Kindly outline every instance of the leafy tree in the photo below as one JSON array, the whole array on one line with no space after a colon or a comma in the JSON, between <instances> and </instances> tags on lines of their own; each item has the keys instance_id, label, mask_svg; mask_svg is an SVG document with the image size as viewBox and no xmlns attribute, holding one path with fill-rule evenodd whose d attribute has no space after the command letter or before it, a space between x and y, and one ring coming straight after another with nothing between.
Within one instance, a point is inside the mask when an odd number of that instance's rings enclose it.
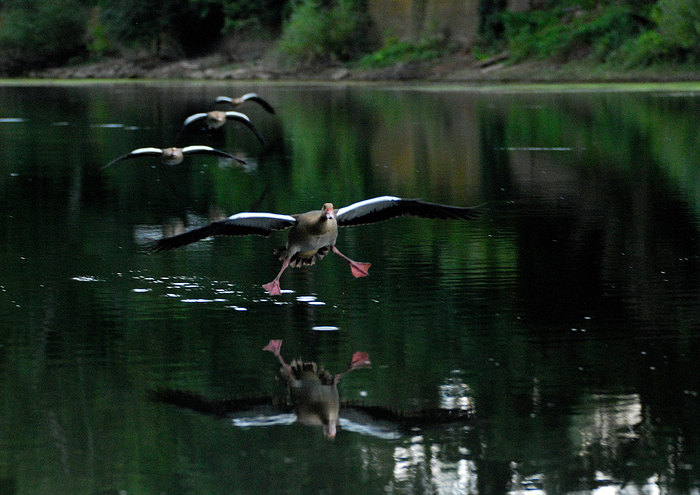
<instances>
[{"instance_id":1,"label":"leafy tree","mask_svg":"<svg viewBox=\"0 0 700 495\"><path fill-rule=\"evenodd\" d=\"M294 9L285 27L277 49L293 62L310 64L334 60L346 61L357 57L365 47L367 19L362 3L352 0L339 0L324 2L316 0L305 0Z\"/></svg>"},{"instance_id":2,"label":"leafy tree","mask_svg":"<svg viewBox=\"0 0 700 495\"><path fill-rule=\"evenodd\" d=\"M654 18L658 24L658 31L661 38L669 44L680 48L687 51L696 56L700 56L700 0L659 0L654 11Z\"/></svg>"},{"instance_id":3,"label":"leafy tree","mask_svg":"<svg viewBox=\"0 0 700 495\"><path fill-rule=\"evenodd\" d=\"M216 8L222 11L225 17L224 31L233 31L242 29L272 32L277 32L281 29L283 21L289 15L295 0L189 0L192 5L204 11L212 8Z\"/></svg>"},{"instance_id":4,"label":"leafy tree","mask_svg":"<svg viewBox=\"0 0 700 495\"><path fill-rule=\"evenodd\" d=\"M83 49L87 9L76 0L8 0L0 4L0 48L4 55L5 70L11 73L17 70L21 71L36 65L55 64L63 63Z\"/></svg>"},{"instance_id":5,"label":"leafy tree","mask_svg":"<svg viewBox=\"0 0 700 495\"><path fill-rule=\"evenodd\" d=\"M171 43L185 55L198 54L212 48L220 38L223 25L223 16L220 6L213 2L204 11L186 0L101 0L100 5L102 22L113 39L124 42L129 46L151 46L156 55L162 55L166 44Z\"/></svg>"}]
</instances>

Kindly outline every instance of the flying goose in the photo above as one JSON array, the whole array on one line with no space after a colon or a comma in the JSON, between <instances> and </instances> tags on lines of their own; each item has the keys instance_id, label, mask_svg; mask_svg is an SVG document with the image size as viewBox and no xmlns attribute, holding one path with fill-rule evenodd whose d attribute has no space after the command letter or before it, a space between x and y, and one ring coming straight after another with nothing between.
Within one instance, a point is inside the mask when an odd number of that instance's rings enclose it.
<instances>
[{"instance_id":1,"label":"flying goose","mask_svg":"<svg viewBox=\"0 0 700 495\"><path fill-rule=\"evenodd\" d=\"M368 276L370 264L353 261L338 250L336 246L338 227L342 227L375 223L402 216L411 216L435 219L473 219L481 214L476 207L458 207L424 202L413 199L403 199L391 196L382 196L361 201L336 210L331 203L324 204L321 209L301 214L289 215L259 212L244 212L235 214L227 218L181 234L159 240L153 245L152 250L157 251L169 250L193 243L212 236L232 236L255 235L269 236L272 231L290 228L287 246L276 251L283 263L280 271L273 281L262 286L271 295L281 295L279 280L282 274L288 266L296 267L309 266L321 259L331 250L345 260L349 264L354 278Z\"/></svg>"},{"instance_id":2,"label":"flying goose","mask_svg":"<svg viewBox=\"0 0 700 495\"><path fill-rule=\"evenodd\" d=\"M237 107L241 105L247 101L252 101L257 103L262 106L264 110L271 114L275 114L275 111L271 105L265 100L255 93L247 93L237 98L233 98L225 96L220 96L216 98L216 103L227 103Z\"/></svg>"},{"instance_id":3,"label":"flying goose","mask_svg":"<svg viewBox=\"0 0 700 495\"><path fill-rule=\"evenodd\" d=\"M217 129L223 126L229 120L234 120L240 122L251 130L256 136L264 148L266 145L264 138L246 115L242 113L234 111L226 111L214 110L207 112L197 113L190 116L184 121L183 130L193 123L203 122L208 129Z\"/></svg>"},{"instance_id":4,"label":"flying goose","mask_svg":"<svg viewBox=\"0 0 700 495\"><path fill-rule=\"evenodd\" d=\"M208 154L235 160L242 164L246 164L246 161L220 150L208 146L200 145L193 145L182 148L172 147L163 149L152 147L147 147L136 149L104 165L101 169L105 169L118 162L123 160L145 156L149 156L160 157L162 162L167 165L175 165L180 164L183 160L185 155L194 154Z\"/></svg>"}]
</instances>

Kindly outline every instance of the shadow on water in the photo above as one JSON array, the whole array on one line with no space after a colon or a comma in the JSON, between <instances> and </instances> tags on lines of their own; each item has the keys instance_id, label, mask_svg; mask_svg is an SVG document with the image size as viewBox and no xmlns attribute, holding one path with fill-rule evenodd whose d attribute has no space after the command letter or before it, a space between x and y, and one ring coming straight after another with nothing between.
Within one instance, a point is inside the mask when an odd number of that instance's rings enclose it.
<instances>
[{"instance_id":1,"label":"shadow on water","mask_svg":"<svg viewBox=\"0 0 700 495\"><path fill-rule=\"evenodd\" d=\"M0 318L0 395L3 406L0 440L0 493L110 493L261 493L503 493L534 490L549 493L695 493L699 488L697 353L699 311L697 110L700 100L694 92L499 92L351 86L197 84L1 85L0 90ZM170 252L153 254L145 248L157 239L244 211L293 212L315 210L327 202L342 205L386 194L460 206L488 203L486 214L470 223L405 218L343 231L337 246L350 257L373 263L370 276L354 279L341 258L332 255L312 267L287 270L281 296L269 296L260 285L280 270L273 248L286 242L286 234L208 239ZM239 169L210 156L192 155L175 167L140 159L99 170L113 159L140 147L171 147L188 115L208 110L217 96L256 91L276 108L273 116L255 104L244 109L269 145L264 153L251 131L231 121L217 132L188 132L186 137L246 159L251 166ZM371 356L372 368L355 371L339 382L328 372L324 393L342 417L333 442L296 421L303 401L283 380L276 386L277 368L259 348L283 338L287 384L294 384L294 361L343 371L358 348ZM449 411L468 411L469 422L441 421Z\"/></svg>"}]
</instances>

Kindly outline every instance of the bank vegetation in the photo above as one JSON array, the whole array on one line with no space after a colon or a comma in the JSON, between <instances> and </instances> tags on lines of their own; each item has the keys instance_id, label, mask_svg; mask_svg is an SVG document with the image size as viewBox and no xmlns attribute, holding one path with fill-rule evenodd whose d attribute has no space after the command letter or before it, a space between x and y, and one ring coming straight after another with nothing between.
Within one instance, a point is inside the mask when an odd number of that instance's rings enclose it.
<instances>
[{"instance_id":1,"label":"bank vegetation","mask_svg":"<svg viewBox=\"0 0 700 495\"><path fill-rule=\"evenodd\" d=\"M526 63L544 63L557 66L592 67L599 71L696 71L700 66L700 0L530 0L525 8L515 8L505 0L483 0L478 5L478 34L469 44L454 39L437 25L412 37L390 32L379 33L368 11L369 0L0 0L0 76L25 76L54 67L74 67L117 60L152 66L176 61L209 58L215 66L229 70L262 65L293 73L328 67L363 70L438 64L458 58L484 70L497 64L501 68Z\"/></svg>"}]
</instances>

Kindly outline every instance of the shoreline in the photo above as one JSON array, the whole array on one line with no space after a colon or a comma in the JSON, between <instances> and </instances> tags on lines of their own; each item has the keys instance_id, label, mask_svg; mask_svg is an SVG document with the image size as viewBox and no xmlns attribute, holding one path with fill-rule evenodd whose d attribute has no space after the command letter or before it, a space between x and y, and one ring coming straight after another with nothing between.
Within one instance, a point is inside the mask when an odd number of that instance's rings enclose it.
<instances>
[{"instance_id":1,"label":"shoreline","mask_svg":"<svg viewBox=\"0 0 700 495\"><path fill-rule=\"evenodd\" d=\"M470 56L454 55L426 62L409 63L374 69L361 69L346 65L325 66L312 68L290 69L268 66L259 63L242 66L231 66L215 56L169 62L154 60L132 60L124 58L107 59L99 62L33 71L17 80L142 80L177 81L305 82L428 83L489 85L498 84L558 84L681 83L700 83L700 69L685 69L675 66L633 70L617 70L581 62L558 65L547 62L526 62L510 65L500 62L479 61Z\"/></svg>"}]
</instances>

